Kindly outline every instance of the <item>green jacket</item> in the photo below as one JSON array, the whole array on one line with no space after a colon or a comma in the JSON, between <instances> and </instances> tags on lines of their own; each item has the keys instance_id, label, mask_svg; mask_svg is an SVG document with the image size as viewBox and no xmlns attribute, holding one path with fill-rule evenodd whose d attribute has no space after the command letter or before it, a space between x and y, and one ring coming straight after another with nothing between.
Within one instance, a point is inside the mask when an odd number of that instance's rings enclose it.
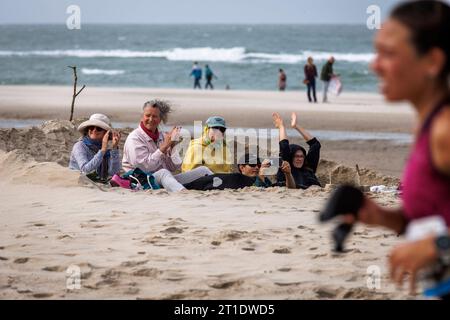
<instances>
[{"instance_id":1,"label":"green jacket","mask_svg":"<svg viewBox=\"0 0 450 320\"><path fill-rule=\"evenodd\" d=\"M329 61L322 67L320 79L323 81L330 81L331 77L333 74L333 67L332 65Z\"/></svg>"}]
</instances>

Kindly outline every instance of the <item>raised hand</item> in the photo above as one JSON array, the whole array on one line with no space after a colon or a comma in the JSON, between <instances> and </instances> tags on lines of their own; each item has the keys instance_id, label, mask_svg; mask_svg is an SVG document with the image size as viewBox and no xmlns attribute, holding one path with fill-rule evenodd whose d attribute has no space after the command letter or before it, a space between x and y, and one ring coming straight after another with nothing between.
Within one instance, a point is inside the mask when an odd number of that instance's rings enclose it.
<instances>
[{"instance_id":1,"label":"raised hand","mask_svg":"<svg viewBox=\"0 0 450 320\"><path fill-rule=\"evenodd\" d=\"M292 112L291 117L291 127L294 128L297 126L297 116L295 112Z\"/></svg>"},{"instance_id":2,"label":"raised hand","mask_svg":"<svg viewBox=\"0 0 450 320\"><path fill-rule=\"evenodd\" d=\"M283 120L279 114L275 112L272 115L274 126L277 128L283 127L284 125Z\"/></svg>"},{"instance_id":3,"label":"raised hand","mask_svg":"<svg viewBox=\"0 0 450 320\"><path fill-rule=\"evenodd\" d=\"M102 145L101 150L105 153L107 150L109 138L110 130L107 130L102 139Z\"/></svg>"},{"instance_id":4,"label":"raised hand","mask_svg":"<svg viewBox=\"0 0 450 320\"><path fill-rule=\"evenodd\" d=\"M174 127L171 131L170 133L171 137L171 146L173 146L180 142L181 141L180 136L181 127Z\"/></svg>"},{"instance_id":5,"label":"raised hand","mask_svg":"<svg viewBox=\"0 0 450 320\"><path fill-rule=\"evenodd\" d=\"M112 143L112 147L115 148L117 148L120 141L121 135L119 131L113 131Z\"/></svg>"}]
</instances>

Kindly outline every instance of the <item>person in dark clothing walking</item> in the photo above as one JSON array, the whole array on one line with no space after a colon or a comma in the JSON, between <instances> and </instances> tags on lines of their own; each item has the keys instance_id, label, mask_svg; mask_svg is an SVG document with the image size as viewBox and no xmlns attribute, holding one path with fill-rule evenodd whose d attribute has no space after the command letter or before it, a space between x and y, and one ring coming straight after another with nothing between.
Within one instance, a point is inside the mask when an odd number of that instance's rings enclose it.
<instances>
[{"instance_id":1,"label":"person in dark clothing walking","mask_svg":"<svg viewBox=\"0 0 450 320\"><path fill-rule=\"evenodd\" d=\"M286 74L283 69L279 69L279 79L278 83L279 91L285 91L287 83L287 78Z\"/></svg>"},{"instance_id":2,"label":"person in dark clothing walking","mask_svg":"<svg viewBox=\"0 0 450 320\"><path fill-rule=\"evenodd\" d=\"M313 185L321 186L319 181L315 174L319 163L321 144L316 138L312 136L303 128L297 125L297 118L296 113L293 112L291 118L291 126L301 134L309 146L309 152L299 145L293 144L289 144L285 126L281 117L278 113L273 113L273 120L275 127L279 129L280 135L280 156L282 161L286 161L290 164L291 172L295 182L296 188L306 189ZM286 181L282 172L279 170L277 174L277 185L286 185Z\"/></svg>"},{"instance_id":3,"label":"person in dark clothing walking","mask_svg":"<svg viewBox=\"0 0 450 320\"><path fill-rule=\"evenodd\" d=\"M333 64L335 61L334 57L331 56L324 66L322 67L321 74L321 80L323 83L323 102L327 102L328 101L327 96L328 89L331 78L334 76L333 69Z\"/></svg>"},{"instance_id":4,"label":"person in dark clothing walking","mask_svg":"<svg viewBox=\"0 0 450 320\"><path fill-rule=\"evenodd\" d=\"M211 81L212 81L213 77L217 79L217 77L210 68L209 65L205 65L205 74L206 82L205 89L207 89L209 85L212 91L214 88Z\"/></svg>"},{"instance_id":5,"label":"person in dark clothing walking","mask_svg":"<svg viewBox=\"0 0 450 320\"><path fill-rule=\"evenodd\" d=\"M193 76L194 78L194 89L198 88L201 89L201 86L200 81L202 77L202 71L197 62L194 62L190 76Z\"/></svg>"},{"instance_id":6,"label":"person in dark clothing walking","mask_svg":"<svg viewBox=\"0 0 450 320\"><path fill-rule=\"evenodd\" d=\"M315 104L317 102L316 93L316 83L315 79L317 76L317 71L316 67L313 63L313 59L314 58L310 57L307 59L307 63L304 67L305 82L307 86L307 94L309 102L312 102L311 94L311 90L312 92Z\"/></svg>"}]
</instances>

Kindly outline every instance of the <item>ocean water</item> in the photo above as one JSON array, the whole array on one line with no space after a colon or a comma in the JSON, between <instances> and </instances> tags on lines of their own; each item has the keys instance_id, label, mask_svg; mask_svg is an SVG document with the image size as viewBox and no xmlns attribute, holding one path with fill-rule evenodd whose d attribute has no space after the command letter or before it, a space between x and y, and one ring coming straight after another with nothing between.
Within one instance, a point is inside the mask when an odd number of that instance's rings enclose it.
<instances>
[{"instance_id":1,"label":"ocean water","mask_svg":"<svg viewBox=\"0 0 450 320\"><path fill-rule=\"evenodd\" d=\"M367 29L365 25L82 25L81 30L68 30L65 25L0 25L0 84L70 85L72 81L72 72L67 65L76 65L79 70L79 83L94 86L154 87L165 88L191 88L193 82L189 75L193 61L199 61L200 65L209 64L218 78L214 83L217 88L223 89L228 85L231 89L276 90L279 67L285 69L288 79L288 90L304 90L303 79L303 67L308 56L314 57L318 72L331 54L336 58L335 73L340 73L345 91L362 91L373 92L377 90L375 76L369 71L369 63L374 57L372 43L374 31Z\"/></svg>"}]
</instances>

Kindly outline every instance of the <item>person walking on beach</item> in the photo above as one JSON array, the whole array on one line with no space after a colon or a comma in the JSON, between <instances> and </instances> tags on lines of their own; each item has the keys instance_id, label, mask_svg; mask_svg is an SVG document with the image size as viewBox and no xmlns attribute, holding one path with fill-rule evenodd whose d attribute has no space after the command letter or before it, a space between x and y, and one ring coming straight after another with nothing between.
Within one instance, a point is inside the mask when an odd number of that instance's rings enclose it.
<instances>
[{"instance_id":1,"label":"person walking on beach","mask_svg":"<svg viewBox=\"0 0 450 320\"><path fill-rule=\"evenodd\" d=\"M334 75L333 70L333 65L335 61L334 57L332 56L331 56L322 68L320 78L323 83L323 97L322 102L326 103L327 101L328 103L327 95L329 84L331 79Z\"/></svg>"},{"instance_id":2,"label":"person walking on beach","mask_svg":"<svg viewBox=\"0 0 450 320\"><path fill-rule=\"evenodd\" d=\"M190 75L194 77L194 89L197 89L195 88L201 89L201 86L200 81L202 77L202 70L200 67L197 62L194 62Z\"/></svg>"},{"instance_id":3,"label":"person walking on beach","mask_svg":"<svg viewBox=\"0 0 450 320\"><path fill-rule=\"evenodd\" d=\"M316 92L316 82L315 78L317 77L317 71L316 67L313 63L313 58L308 56L307 63L304 67L304 74L305 78L304 82L306 83L307 87L307 94L309 102L312 102L311 94L311 90L312 92L313 98L315 103L317 103Z\"/></svg>"},{"instance_id":4,"label":"person walking on beach","mask_svg":"<svg viewBox=\"0 0 450 320\"><path fill-rule=\"evenodd\" d=\"M279 91L285 91L287 83L287 78L286 74L283 69L280 68L279 71L278 85Z\"/></svg>"},{"instance_id":5,"label":"person walking on beach","mask_svg":"<svg viewBox=\"0 0 450 320\"><path fill-rule=\"evenodd\" d=\"M409 274L410 288L414 292L415 283L419 271L439 264L450 269L450 238L448 232L450 225L450 91L448 80L450 76L450 6L442 1L431 1L419 0L401 3L394 9L377 34L374 41L376 56L370 67L380 79L380 90L388 102L407 101L413 106L418 124L414 143L403 174L402 183L401 206L397 208L382 207L368 197L364 196L362 206L355 216L345 215L342 222L352 225L356 220L371 225L378 225L392 230L398 234L404 234L411 222L426 217L437 216L446 223L447 232L442 235L430 234L420 239L397 246L390 252L389 261L391 278L400 286L405 276ZM443 299L450 300L447 281L447 290L438 295Z\"/></svg>"},{"instance_id":6,"label":"person walking on beach","mask_svg":"<svg viewBox=\"0 0 450 320\"><path fill-rule=\"evenodd\" d=\"M209 86L210 87L212 91L214 88L212 84L212 81L213 77L217 79L217 77L213 72L207 63L207 65L206 65L205 66L205 75L206 81L205 88L206 90Z\"/></svg>"},{"instance_id":7,"label":"person walking on beach","mask_svg":"<svg viewBox=\"0 0 450 320\"><path fill-rule=\"evenodd\" d=\"M92 114L90 118L79 125L78 130L82 135L81 139L73 146L69 162L69 168L73 170L78 170L87 175L87 177L96 182L107 183L110 177L119 172L121 168L118 146L120 139L120 133L112 130L109 118L103 114ZM108 149L108 142L112 140L112 149Z\"/></svg>"},{"instance_id":8,"label":"person walking on beach","mask_svg":"<svg viewBox=\"0 0 450 320\"><path fill-rule=\"evenodd\" d=\"M125 142L122 163L124 170L132 170L138 168L145 172L152 173L155 178L156 182L170 192L175 192L184 190L183 184L188 183L206 175L213 174L208 168L202 166L187 172L174 175L172 173L181 169L181 159L178 153L174 149L175 143L174 138L180 132L180 127L175 127L168 133L163 133L159 128L161 121L165 123L172 108L167 102L160 100L151 100L144 104L140 123L138 127L130 133Z\"/></svg>"}]
</instances>

